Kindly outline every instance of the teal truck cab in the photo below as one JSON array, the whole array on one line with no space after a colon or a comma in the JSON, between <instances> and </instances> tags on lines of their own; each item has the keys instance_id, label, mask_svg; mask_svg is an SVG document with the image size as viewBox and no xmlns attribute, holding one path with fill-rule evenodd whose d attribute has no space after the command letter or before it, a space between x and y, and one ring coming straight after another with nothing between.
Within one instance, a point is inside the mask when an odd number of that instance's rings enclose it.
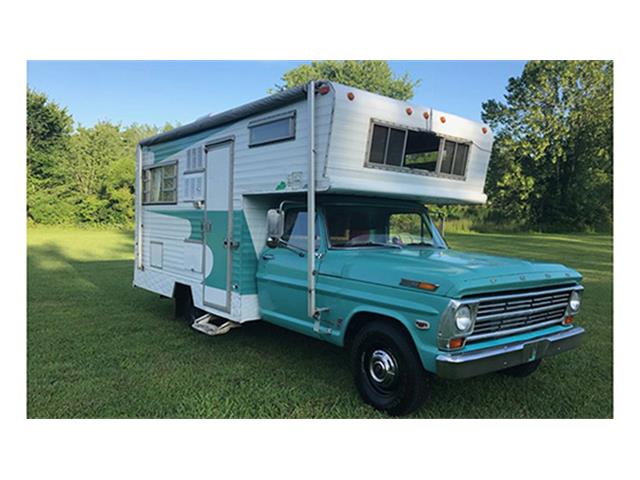
<instances>
[{"instance_id":1,"label":"teal truck cab","mask_svg":"<svg viewBox=\"0 0 640 480\"><path fill-rule=\"evenodd\" d=\"M358 391L366 402L391 414L405 414L420 407L428 392L430 375L461 379L498 370L516 376L529 375L536 370L542 359L577 347L585 331L572 323L580 308L582 290L580 274L566 266L454 250L449 247L423 205L418 202L362 197L319 196L316 220L315 282L317 308L315 317L307 316L307 212L304 204L284 200L280 209L270 212L268 244L260 255L257 276L259 302L263 319L278 325L349 349L354 380Z\"/></svg>"},{"instance_id":2,"label":"teal truck cab","mask_svg":"<svg viewBox=\"0 0 640 480\"><path fill-rule=\"evenodd\" d=\"M221 113L206 115L191 123L141 141L137 150L134 285L176 301L176 312L185 317L195 330L217 336L245 323L262 320L348 348L356 386L366 402L393 415L403 414L418 408L427 394L430 375L461 379L497 370L520 376L532 373L544 358L577 346L584 332L573 323L581 302L580 274L564 266L457 251L449 248L424 205L485 203L484 187L494 135L487 125L441 111L327 81L318 81L292 88Z\"/></svg>"}]
</instances>

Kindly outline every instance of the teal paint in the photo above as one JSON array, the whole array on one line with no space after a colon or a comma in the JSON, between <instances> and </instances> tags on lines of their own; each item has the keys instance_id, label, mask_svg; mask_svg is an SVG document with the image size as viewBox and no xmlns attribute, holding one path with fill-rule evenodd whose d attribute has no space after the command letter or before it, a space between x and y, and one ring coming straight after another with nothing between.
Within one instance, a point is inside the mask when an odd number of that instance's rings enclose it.
<instances>
[{"instance_id":1,"label":"teal paint","mask_svg":"<svg viewBox=\"0 0 640 480\"><path fill-rule=\"evenodd\" d=\"M256 281L257 257L244 212L237 210L233 212L233 238L240 242L240 247L232 252L232 285L237 285L238 288L233 290L243 295L257 293ZM212 251L214 258L214 265L212 270L205 280L205 285L226 290L227 266L227 251L224 247L224 240L227 235L228 212L224 211L206 211L207 219L211 224L211 231L207 235L207 245ZM187 220L190 224L191 232L187 240L203 242L203 232L202 228L205 212L201 210L153 210L153 212Z\"/></svg>"},{"instance_id":2,"label":"teal paint","mask_svg":"<svg viewBox=\"0 0 640 480\"><path fill-rule=\"evenodd\" d=\"M344 277L363 282L385 285L396 288L411 289L412 287L399 286L403 278L416 281L422 281L440 285L435 292L424 294L458 298L465 295L560 284L561 282L574 283L581 280L580 274L562 265L543 263L511 258L465 252L449 249L407 247L402 249L376 248L344 250L332 250L324 265L326 274Z\"/></svg>"},{"instance_id":3,"label":"teal paint","mask_svg":"<svg viewBox=\"0 0 640 480\"><path fill-rule=\"evenodd\" d=\"M185 137L164 143L147 147L144 148L154 153L154 163L160 162L181 151L189 148L195 144L217 134L220 134L231 128L228 126L211 129Z\"/></svg>"},{"instance_id":4,"label":"teal paint","mask_svg":"<svg viewBox=\"0 0 640 480\"><path fill-rule=\"evenodd\" d=\"M330 309L322 314L321 326L332 334L319 334L313 331L313 320L306 315L306 257L284 248L265 248L264 254L274 255L271 261L258 260L257 281L261 317L272 323L343 346L346 330L357 314L379 314L401 323L411 335L425 370L436 372L436 358L440 353L437 340L441 317L451 299L472 293L527 288L578 282L581 278L580 274L562 265L541 263L509 258L424 247L397 249L385 248L347 249L327 249L323 221L317 230L322 237L319 251L322 255L317 264L319 274L316 281L317 307ZM460 352L479 350L518 341L524 341L566 329L561 324L548 328L465 346ZM436 292L427 292L399 285L402 278L435 283L441 285ZM420 330L415 326L416 320L428 321L431 327L427 330Z\"/></svg>"},{"instance_id":5,"label":"teal paint","mask_svg":"<svg viewBox=\"0 0 640 480\"><path fill-rule=\"evenodd\" d=\"M224 211L206 211L207 221L211 224L211 228L206 235L206 244L212 252L213 258L213 267L211 271L204 281L204 285L207 286L225 290L227 289L227 272L228 270L227 257L228 252L224 245L224 241L227 237L228 225L228 212Z\"/></svg>"},{"instance_id":6,"label":"teal paint","mask_svg":"<svg viewBox=\"0 0 640 480\"><path fill-rule=\"evenodd\" d=\"M157 213L184 219L189 221L191 228L191 232L187 240L201 242L203 239L203 232L202 227L204 216L203 210L153 210L154 213Z\"/></svg>"},{"instance_id":7,"label":"teal paint","mask_svg":"<svg viewBox=\"0 0 640 480\"><path fill-rule=\"evenodd\" d=\"M233 252L233 271L232 282L238 286L238 290L241 295L253 294L257 294L256 276L258 261L255 246L252 239L246 218L243 212L239 210L234 210L234 239L240 243L240 247Z\"/></svg>"}]
</instances>

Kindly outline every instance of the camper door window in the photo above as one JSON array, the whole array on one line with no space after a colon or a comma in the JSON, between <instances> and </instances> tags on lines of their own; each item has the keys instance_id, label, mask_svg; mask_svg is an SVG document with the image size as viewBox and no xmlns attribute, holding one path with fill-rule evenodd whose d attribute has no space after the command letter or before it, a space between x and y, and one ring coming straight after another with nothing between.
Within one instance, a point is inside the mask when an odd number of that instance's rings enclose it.
<instances>
[{"instance_id":1,"label":"camper door window","mask_svg":"<svg viewBox=\"0 0 640 480\"><path fill-rule=\"evenodd\" d=\"M293 139L295 138L295 110L287 113L260 119L250 123L248 128L250 132L249 147L252 147Z\"/></svg>"},{"instance_id":2,"label":"camper door window","mask_svg":"<svg viewBox=\"0 0 640 480\"><path fill-rule=\"evenodd\" d=\"M144 169L143 176L143 191L144 189L143 200L143 204L169 204L177 202L177 163Z\"/></svg>"},{"instance_id":3,"label":"camper door window","mask_svg":"<svg viewBox=\"0 0 640 480\"><path fill-rule=\"evenodd\" d=\"M469 144L440 137L431 132L410 130L374 123L372 125L368 162L368 166L388 168L394 170L457 178L465 178L467 166L469 149Z\"/></svg>"}]
</instances>

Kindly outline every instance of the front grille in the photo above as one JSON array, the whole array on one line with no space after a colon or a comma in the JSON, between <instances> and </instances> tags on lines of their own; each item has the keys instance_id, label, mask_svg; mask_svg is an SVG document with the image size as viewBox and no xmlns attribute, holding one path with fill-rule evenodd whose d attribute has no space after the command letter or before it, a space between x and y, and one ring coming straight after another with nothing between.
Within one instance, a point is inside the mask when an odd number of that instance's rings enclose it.
<instances>
[{"instance_id":1,"label":"front grille","mask_svg":"<svg viewBox=\"0 0 640 480\"><path fill-rule=\"evenodd\" d=\"M468 343L542 328L562 322L571 293L575 286L556 286L540 289L503 294L479 298L476 320L473 332L467 339Z\"/></svg>"}]
</instances>

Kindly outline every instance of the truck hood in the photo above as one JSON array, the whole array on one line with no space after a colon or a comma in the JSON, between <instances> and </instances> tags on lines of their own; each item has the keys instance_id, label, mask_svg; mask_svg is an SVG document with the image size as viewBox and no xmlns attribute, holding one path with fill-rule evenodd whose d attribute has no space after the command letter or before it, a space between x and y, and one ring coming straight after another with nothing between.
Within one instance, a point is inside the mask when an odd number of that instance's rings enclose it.
<instances>
[{"instance_id":1,"label":"truck hood","mask_svg":"<svg viewBox=\"0 0 640 480\"><path fill-rule=\"evenodd\" d=\"M320 274L343 277L347 279L401 288L413 288L400 286L401 279L427 282L439 285L434 294L456 298L465 295L512 289L528 288L553 284L578 282L582 277L578 272L559 264L545 263L527 260L445 249L423 248L410 248L398 249L372 248L333 250L325 257L320 267Z\"/></svg>"}]
</instances>

